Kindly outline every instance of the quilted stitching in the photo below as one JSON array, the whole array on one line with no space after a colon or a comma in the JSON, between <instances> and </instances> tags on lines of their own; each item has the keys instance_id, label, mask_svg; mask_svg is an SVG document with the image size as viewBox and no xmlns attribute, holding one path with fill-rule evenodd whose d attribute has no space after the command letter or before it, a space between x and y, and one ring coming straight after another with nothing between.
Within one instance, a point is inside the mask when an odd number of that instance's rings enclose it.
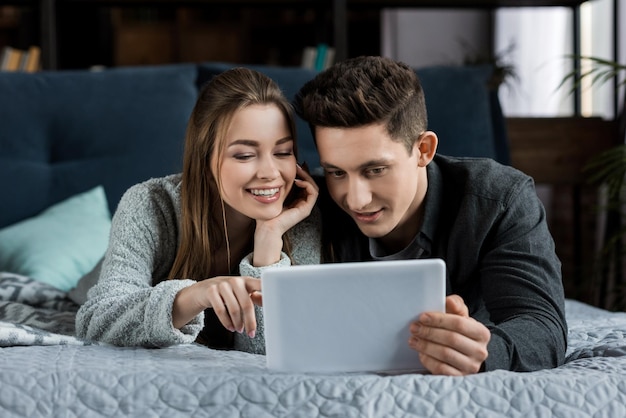
<instances>
[{"instance_id":1,"label":"quilted stitching","mask_svg":"<svg viewBox=\"0 0 626 418\"><path fill-rule=\"evenodd\" d=\"M462 378L419 375L378 376L373 374L315 375L268 374L264 365L264 357L237 352L220 352L193 345L162 349L123 349L99 346L12 347L0 349L0 359L2 390L0 394L0 415L32 417L147 416L171 417L186 416L262 417L305 416L338 417L431 416L435 417L492 416L524 417L529 416L609 416L626 416L626 356L586 358L575 360L557 369L526 373L496 371Z\"/></svg>"},{"instance_id":2,"label":"quilted stitching","mask_svg":"<svg viewBox=\"0 0 626 418\"><path fill-rule=\"evenodd\" d=\"M61 345L0 348L0 417L7 417L336 417L568 417L626 417L626 313L611 313L572 301L566 302L569 329L567 363L559 368L528 373L517 373L501 370L464 377L447 377L426 375L312 374L268 373L264 356L232 351L217 351L193 344L160 349L124 348L99 345Z\"/></svg>"}]
</instances>

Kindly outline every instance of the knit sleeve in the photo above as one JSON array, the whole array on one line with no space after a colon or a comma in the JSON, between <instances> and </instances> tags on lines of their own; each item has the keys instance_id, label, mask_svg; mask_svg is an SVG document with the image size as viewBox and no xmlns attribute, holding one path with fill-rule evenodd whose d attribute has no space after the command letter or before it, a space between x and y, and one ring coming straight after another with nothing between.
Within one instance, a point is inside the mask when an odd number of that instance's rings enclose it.
<instances>
[{"instance_id":1,"label":"knit sleeve","mask_svg":"<svg viewBox=\"0 0 626 418\"><path fill-rule=\"evenodd\" d=\"M89 291L87 300L77 313L76 330L78 337L123 346L163 346L193 342L204 325L204 313L200 314L179 330L172 325L172 311L174 298L179 291L195 283L191 280L167 280L166 276L171 266L177 245L177 219L175 194L141 184L130 188L122 198L113 219L109 244L98 283Z\"/></svg>"}]
</instances>

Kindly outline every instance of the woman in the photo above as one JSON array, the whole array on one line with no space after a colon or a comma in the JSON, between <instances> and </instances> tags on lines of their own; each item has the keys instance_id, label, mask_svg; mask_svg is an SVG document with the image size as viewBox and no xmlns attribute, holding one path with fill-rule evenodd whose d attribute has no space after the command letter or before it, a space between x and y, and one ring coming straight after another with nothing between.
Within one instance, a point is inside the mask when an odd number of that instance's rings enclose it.
<instances>
[{"instance_id":1,"label":"woman","mask_svg":"<svg viewBox=\"0 0 626 418\"><path fill-rule=\"evenodd\" d=\"M260 304L260 275L263 267L318 263L320 246L318 214L313 209L319 191L312 178L296 164L295 125L291 106L273 81L263 74L245 68L234 68L214 77L201 91L188 123L182 173L146 181L130 188L121 199L113 219L110 239L98 284L88 292L88 299L78 312L76 323L78 337L127 346L162 346L197 341L214 348L233 348L249 352L264 353L264 344Z\"/></svg>"}]
</instances>

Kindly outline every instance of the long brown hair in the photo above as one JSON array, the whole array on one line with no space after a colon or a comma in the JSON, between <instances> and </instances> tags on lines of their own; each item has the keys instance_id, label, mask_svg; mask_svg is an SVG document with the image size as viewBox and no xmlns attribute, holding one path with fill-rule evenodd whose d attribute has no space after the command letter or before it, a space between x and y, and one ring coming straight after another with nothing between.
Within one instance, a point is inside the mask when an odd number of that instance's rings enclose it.
<instances>
[{"instance_id":1,"label":"long brown hair","mask_svg":"<svg viewBox=\"0 0 626 418\"><path fill-rule=\"evenodd\" d=\"M169 274L169 278L186 278L200 280L207 278L215 271L214 256L223 245L228 245L224 205L219 192L221 179L215 177L211 170L211 160L214 155L221 156L225 145L224 139L234 114L238 110L247 106L257 104L274 104L281 110L287 120L295 148L296 130L292 107L275 82L264 74L245 68L233 68L217 75L202 87L198 98L187 125L182 177L181 204L181 219L179 245L175 260ZM217 162L216 176L218 176L222 162L220 157Z\"/></svg>"}]
</instances>

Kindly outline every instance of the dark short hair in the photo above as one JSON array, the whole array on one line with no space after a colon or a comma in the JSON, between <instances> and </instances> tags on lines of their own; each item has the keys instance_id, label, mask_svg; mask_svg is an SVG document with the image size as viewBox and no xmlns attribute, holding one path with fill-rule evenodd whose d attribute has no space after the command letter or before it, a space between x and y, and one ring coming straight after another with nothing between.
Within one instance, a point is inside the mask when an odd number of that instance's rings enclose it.
<instances>
[{"instance_id":1,"label":"dark short hair","mask_svg":"<svg viewBox=\"0 0 626 418\"><path fill-rule=\"evenodd\" d=\"M303 86L294 99L294 106L297 114L308 123L313 133L315 127L353 128L373 124L383 123L392 139L404 143L409 153L419 135L427 129L427 114L422 86L418 77L414 70L404 63L378 56L362 56L340 62L319 74Z\"/></svg>"}]
</instances>

